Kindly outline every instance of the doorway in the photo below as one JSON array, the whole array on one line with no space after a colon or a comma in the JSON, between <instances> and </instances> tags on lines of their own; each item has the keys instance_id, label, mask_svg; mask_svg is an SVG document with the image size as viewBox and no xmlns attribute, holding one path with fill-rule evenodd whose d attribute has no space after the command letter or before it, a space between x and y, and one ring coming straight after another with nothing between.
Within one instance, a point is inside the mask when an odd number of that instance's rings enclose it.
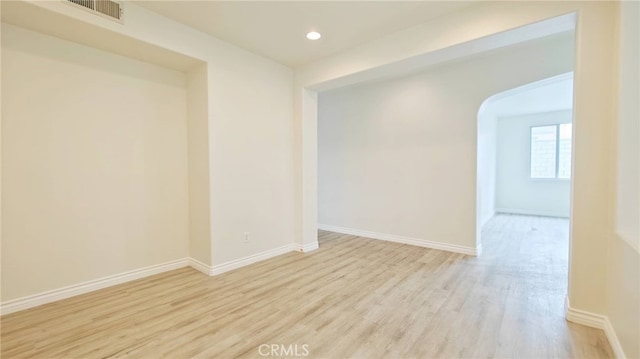
<instances>
[{"instance_id":1,"label":"doorway","mask_svg":"<svg viewBox=\"0 0 640 359\"><path fill-rule=\"evenodd\" d=\"M529 274L524 276L531 286L543 287L549 292L544 295L558 302L552 307L561 309L567 289L569 253L573 131L573 71L512 89L492 96L483 103L478 114L478 139L477 186L478 240L483 251L481 260Z\"/></svg>"}]
</instances>

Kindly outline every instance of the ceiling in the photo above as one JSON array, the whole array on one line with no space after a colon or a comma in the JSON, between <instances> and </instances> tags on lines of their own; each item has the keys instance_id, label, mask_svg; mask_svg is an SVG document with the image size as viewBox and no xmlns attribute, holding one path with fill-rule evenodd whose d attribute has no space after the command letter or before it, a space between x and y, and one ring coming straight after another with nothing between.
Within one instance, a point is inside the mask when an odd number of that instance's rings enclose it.
<instances>
[{"instance_id":1,"label":"ceiling","mask_svg":"<svg viewBox=\"0 0 640 359\"><path fill-rule=\"evenodd\" d=\"M491 111L496 117L508 117L528 114L572 109L573 105L573 73L569 73L529 84L497 95L487 101L487 110Z\"/></svg>"},{"instance_id":2,"label":"ceiling","mask_svg":"<svg viewBox=\"0 0 640 359\"><path fill-rule=\"evenodd\" d=\"M422 23L434 18L470 5L470 2L455 1L206 1L134 1L137 5L212 35L218 38L291 67L299 66L366 42ZM308 31L319 31L323 37L316 41L307 40L305 36Z\"/></svg>"}]
</instances>

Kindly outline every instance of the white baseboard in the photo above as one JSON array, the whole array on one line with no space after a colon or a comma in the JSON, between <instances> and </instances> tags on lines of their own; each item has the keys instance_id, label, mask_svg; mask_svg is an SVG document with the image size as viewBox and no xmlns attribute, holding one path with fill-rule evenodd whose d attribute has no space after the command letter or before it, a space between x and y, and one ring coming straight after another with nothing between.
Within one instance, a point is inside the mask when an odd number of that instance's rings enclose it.
<instances>
[{"instance_id":1,"label":"white baseboard","mask_svg":"<svg viewBox=\"0 0 640 359\"><path fill-rule=\"evenodd\" d=\"M298 243L294 243L292 246L294 251L305 252L310 252L319 248L319 246L318 241L316 241L312 243L308 243L303 245Z\"/></svg>"},{"instance_id":2,"label":"white baseboard","mask_svg":"<svg viewBox=\"0 0 640 359\"><path fill-rule=\"evenodd\" d=\"M605 325L605 321L606 317L602 315L589 312L578 309L573 308L570 306L568 298L567 298L565 303L566 319L571 322L591 327L600 329L604 329Z\"/></svg>"},{"instance_id":3,"label":"white baseboard","mask_svg":"<svg viewBox=\"0 0 640 359\"><path fill-rule=\"evenodd\" d=\"M555 211L551 211L529 210L525 209L503 208L496 208L495 211L496 214L500 213L509 214L529 215L534 216L554 217L565 218L569 218L569 214Z\"/></svg>"},{"instance_id":4,"label":"white baseboard","mask_svg":"<svg viewBox=\"0 0 640 359\"><path fill-rule=\"evenodd\" d=\"M625 354L621 344L613 327L608 317L605 317L604 330L605 333L614 353L616 359L625 359L627 358Z\"/></svg>"},{"instance_id":5,"label":"white baseboard","mask_svg":"<svg viewBox=\"0 0 640 359\"><path fill-rule=\"evenodd\" d=\"M566 297L565 306L566 319L571 322L595 328L604 330L606 336L616 358L619 359L626 359L626 356L615 331L608 317L603 315L593 313L573 308L570 305L569 299Z\"/></svg>"},{"instance_id":6,"label":"white baseboard","mask_svg":"<svg viewBox=\"0 0 640 359\"><path fill-rule=\"evenodd\" d=\"M93 280L48 291L4 302L0 304L0 316L68 298L108 287L176 269L189 266L189 258L185 258L160 264L133 270Z\"/></svg>"},{"instance_id":7,"label":"white baseboard","mask_svg":"<svg viewBox=\"0 0 640 359\"><path fill-rule=\"evenodd\" d=\"M423 247L468 255L477 256L477 248L457 245L414 238L395 235L378 233L330 225L319 224L318 228L322 230L370 238Z\"/></svg>"},{"instance_id":8,"label":"white baseboard","mask_svg":"<svg viewBox=\"0 0 640 359\"><path fill-rule=\"evenodd\" d=\"M265 251L252 255L242 258L230 261L217 265L211 266L208 273L210 276L214 276L242 267L278 256L295 250L293 244L289 244L280 247Z\"/></svg>"},{"instance_id":9,"label":"white baseboard","mask_svg":"<svg viewBox=\"0 0 640 359\"><path fill-rule=\"evenodd\" d=\"M194 269L207 275L210 275L210 272L212 267L211 266L200 261L194 258L191 257L187 260L189 260L189 266Z\"/></svg>"},{"instance_id":10,"label":"white baseboard","mask_svg":"<svg viewBox=\"0 0 640 359\"><path fill-rule=\"evenodd\" d=\"M190 257L134 270L73 285L8 301L0 304L0 316L79 295L153 275L180 268L189 266L209 276L214 276L286 253L293 251L308 252L318 248L318 242L303 245L290 244L231 261L225 263L212 266Z\"/></svg>"},{"instance_id":11,"label":"white baseboard","mask_svg":"<svg viewBox=\"0 0 640 359\"><path fill-rule=\"evenodd\" d=\"M317 240L316 242L302 245L296 243L283 246L227 262L212 266L203 263L193 258L190 258L190 266L199 271L208 275L213 276L217 275L239 268L258 262L272 258L292 251L301 252L309 252L319 248Z\"/></svg>"}]
</instances>

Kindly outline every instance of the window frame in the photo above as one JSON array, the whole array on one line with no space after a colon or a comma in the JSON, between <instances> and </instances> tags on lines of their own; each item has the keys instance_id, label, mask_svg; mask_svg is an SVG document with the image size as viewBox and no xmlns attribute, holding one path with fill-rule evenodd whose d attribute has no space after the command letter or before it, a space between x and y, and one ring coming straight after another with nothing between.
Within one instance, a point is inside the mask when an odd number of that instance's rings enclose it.
<instances>
[{"instance_id":1,"label":"window frame","mask_svg":"<svg viewBox=\"0 0 640 359\"><path fill-rule=\"evenodd\" d=\"M573 162L573 122L563 122L561 123L554 123L534 125L529 126L528 141L529 149L529 166L528 170L529 176L528 175L530 181L541 181L545 182L550 181L570 181L573 174L572 168ZM532 146L533 146L532 132L534 128L545 127L551 127L551 126L555 127L556 134L555 141L555 168L554 177L545 178L539 177L532 177L532 172L531 167L533 160L532 156L533 156ZM571 124L571 146L570 169L568 178L559 178L560 166L560 125Z\"/></svg>"}]
</instances>

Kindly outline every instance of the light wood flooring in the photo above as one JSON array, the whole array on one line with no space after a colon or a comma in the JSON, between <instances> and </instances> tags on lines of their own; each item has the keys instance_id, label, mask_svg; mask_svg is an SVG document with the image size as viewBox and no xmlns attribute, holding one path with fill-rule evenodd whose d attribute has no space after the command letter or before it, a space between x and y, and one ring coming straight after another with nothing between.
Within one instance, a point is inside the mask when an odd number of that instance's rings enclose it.
<instances>
[{"instance_id":1,"label":"light wood flooring","mask_svg":"<svg viewBox=\"0 0 640 359\"><path fill-rule=\"evenodd\" d=\"M188 267L1 317L1 358L211 358L260 357L260 344L298 345L298 354L305 354L303 345L308 345L309 358L579 358L613 357L612 351L602 331L566 322L563 313L567 272L567 220L501 214L489 222L483 234L484 252L479 258L347 235L320 231L320 249L307 254L291 253L215 277L208 277Z\"/></svg>"}]
</instances>

